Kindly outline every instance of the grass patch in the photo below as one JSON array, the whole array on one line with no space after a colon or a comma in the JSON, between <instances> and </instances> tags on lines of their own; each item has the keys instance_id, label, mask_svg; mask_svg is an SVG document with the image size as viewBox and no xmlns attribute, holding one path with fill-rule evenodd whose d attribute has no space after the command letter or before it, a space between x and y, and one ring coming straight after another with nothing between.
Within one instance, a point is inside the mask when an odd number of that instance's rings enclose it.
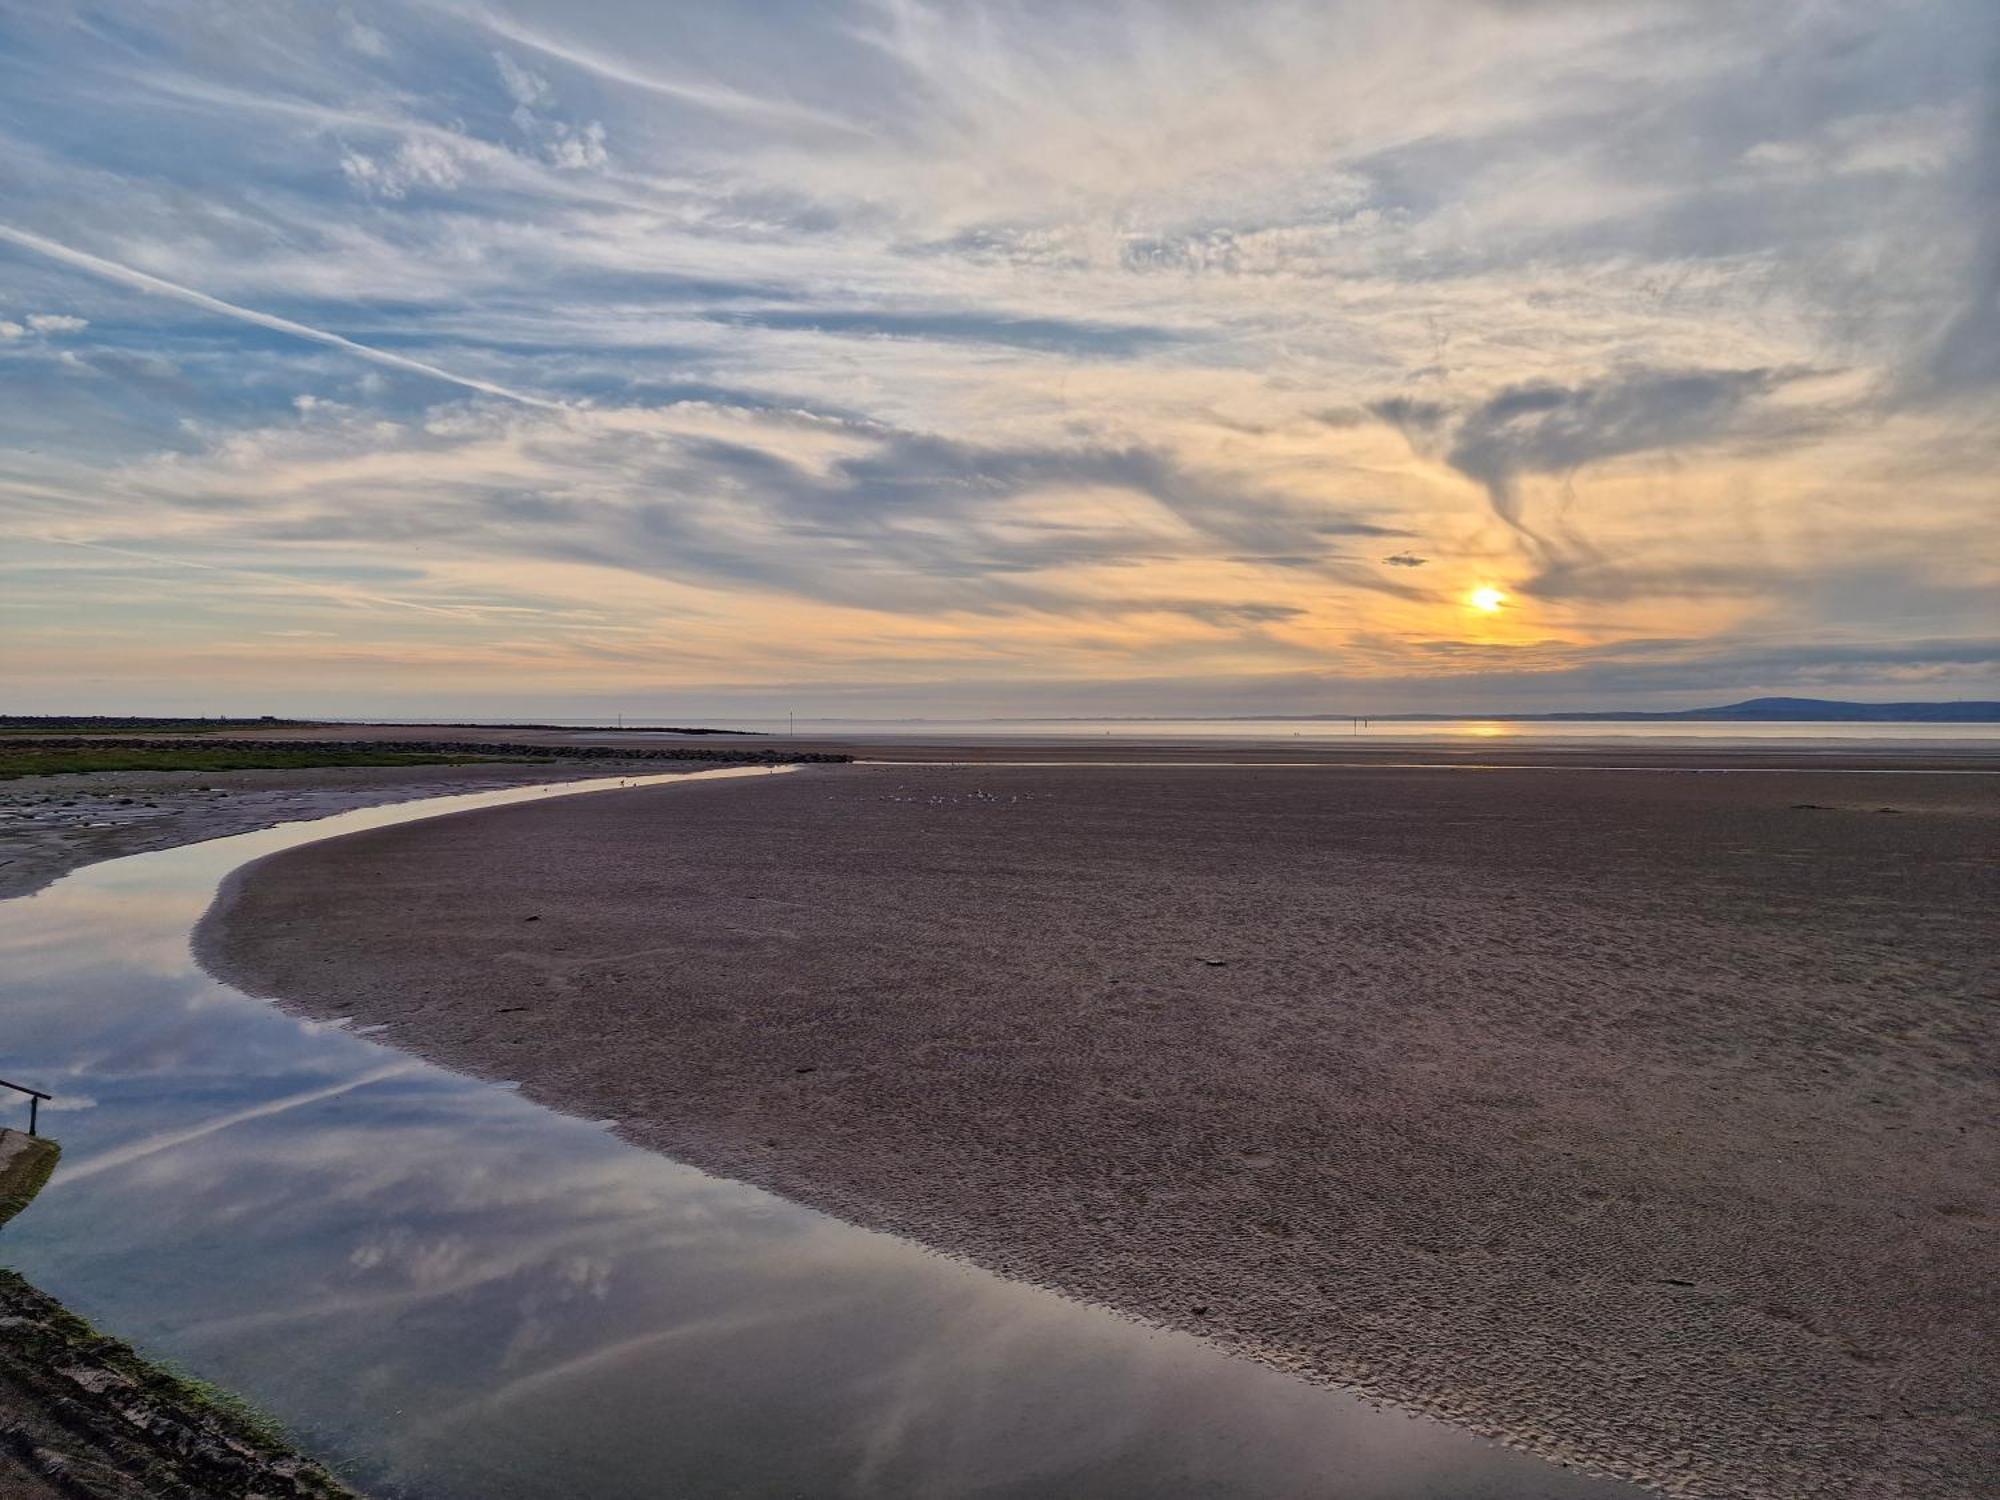
<instances>
[{"instance_id":1,"label":"grass patch","mask_svg":"<svg viewBox=\"0 0 2000 1500\"><path fill-rule=\"evenodd\" d=\"M214 734L241 730L312 726L314 722L267 717L255 718L195 718L116 716L56 716L0 715L0 739L9 736L134 734L189 735Z\"/></svg>"},{"instance_id":2,"label":"grass patch","mask_svg":"<svg viewBox=\"0 0 2000 1500\"><path fill-rule=\"evenodd\" d=\"M155 1357L149 1363L159 1380L159 1385L181 1405L213 1412L267 1448L281 1450L291 1448L291 1439L279 1421L245 1397L192 1374L173 1360Z\"/></svg>"},{"instance_id":3,"label":"grass patch","mask_svg":"<svg viewBox=\"0 0 2000 1500\"><path fill-rule=\"evenodd\" d=\"M268 750L206 749L194 744L184 748L123 747L110 743L79 748L47 749L29 746L15 751L0 741L0 780L20 777L84 773L182 770L219 772L223 771L364 766L402 766L507 762L515 758L498 755L428 753L369 749L341 750L288 749L279 744Z\"/></svg>"}]
</instances>

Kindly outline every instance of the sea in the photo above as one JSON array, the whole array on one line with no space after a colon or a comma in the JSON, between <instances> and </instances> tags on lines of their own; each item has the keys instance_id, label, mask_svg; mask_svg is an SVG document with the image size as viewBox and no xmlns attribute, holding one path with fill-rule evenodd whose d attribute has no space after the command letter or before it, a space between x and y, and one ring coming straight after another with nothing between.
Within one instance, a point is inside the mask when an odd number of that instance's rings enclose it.
<instances>
[{"instance_id":1,"label":"sea","mask_svg":"<svg viewBox=\"0 0 2000 1500\"><path fill-rule=\"evenodd\" d=\"M1844 722L1636 721L1611 720L1525 721L1474 718L1422 721L1383 719L1042 718L1004 719L713 718L699 715L657 717L612 715L596 718L548 718L534 721L553 726L610 730L689 725L775 735L793 734L816 738L911 738L927 740L1072 740L1280 742L1298 740L1430 744L1486 741L1717 745L1764 743L1822 743L1839 747L1964 748L2000 750L2000 724ZM517 719L459 720L468 724L520 724Z\"/></svg>"}]
</instances>

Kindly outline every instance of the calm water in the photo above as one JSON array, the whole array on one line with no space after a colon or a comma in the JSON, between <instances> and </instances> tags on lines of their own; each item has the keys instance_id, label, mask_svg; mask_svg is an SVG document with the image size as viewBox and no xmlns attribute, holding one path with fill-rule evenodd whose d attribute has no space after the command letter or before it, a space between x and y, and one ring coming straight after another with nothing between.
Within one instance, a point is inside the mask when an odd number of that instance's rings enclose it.
<instances>
[{"instance_id":1,"label":"calm water","mask_svg":"<svg viewBox=\"0 0 2000 1500\"><path fill-rule=\"evenodd\" d=\"M434 1069L340 1026L298 1021L202 975L189 956L188 935L222 877L249 859L318 838L456 809L578 791L577 783L368 810L87 868L37 896L0 904L0 955L7 969L0 1073L58 1093L44 1121L66 1154L44 1195L0 1236L1 1259L104 1326L256 1400L374 1494L466 1499L819 1496L1324 1496L1352 1500L1551 1500L1638 1495L1221 1355L1191 1338L1144 1329L621 1144L603 1125L556 1116L507 1090Z\"/></svg>"},{"instance_id":2,"label":"calm water","mask_svg":"<svg viewBox=\"0 0 2000 1500\"><path fill-rule=\"evenodd\" d=\"M928 740L1173 740L1286 741L1302 739L1422 744L1492 741L1674 745L1706 747L1776 743L1799 749L1818 744L1847 751L1871 749L1981 748L2000 752L2000 724L1632 722L1609 721L1521 722L1469 719L1421 723L1335 720L1182 719L862 720L800 717L796 719L682 719L627 716L622 724L633 729L696 722L712 727L782 735L792 728L801 736L875 739L910 737ZM611 719L550 719L547 724L614 728Z\"/></svg>"}]
</instances>

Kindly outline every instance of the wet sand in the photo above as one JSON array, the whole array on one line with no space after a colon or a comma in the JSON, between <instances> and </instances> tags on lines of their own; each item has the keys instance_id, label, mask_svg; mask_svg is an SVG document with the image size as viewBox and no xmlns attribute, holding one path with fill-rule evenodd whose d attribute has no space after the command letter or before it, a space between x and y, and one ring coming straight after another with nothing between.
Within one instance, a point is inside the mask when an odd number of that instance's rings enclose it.
<instances>
[{"instance_id":1,"label":"wet sand","mask_svg":"<svg viewBox=\"0 0 2000 1500\"><path fill-rule=\"evenodd\" d=\"M233 771L100 772L0 779L0 899L29 894L76 868L103 860L198 842L293 821L323 817L359 807L510 786L675 770L677 765L635 761L628 764L596 762L304 768ZM690 761L687 770L706 768Z\"/></svg>"},{"instance_id":2,"label":"wet sand","mask_svg":"<svg viewBox=\"0 0 2000 1500\"><path fill-rule=\"evenodd\" d=\"M198 935L204 960L238 984L313 1012L388 1024L386 1039L581 1115L614 1117L632 1140L1020 1276L1206 1335L1271 1363L1444 1415L1543 1452L1695 1495L1974 1497L2000 1484L1989 1351L2000 1328L1993 1268L1994 952L2000 777L1097 766L814 768L770 780L620 793L445 818L321 843L262 862L230 887Z\"/></svg>"}]
</instances>

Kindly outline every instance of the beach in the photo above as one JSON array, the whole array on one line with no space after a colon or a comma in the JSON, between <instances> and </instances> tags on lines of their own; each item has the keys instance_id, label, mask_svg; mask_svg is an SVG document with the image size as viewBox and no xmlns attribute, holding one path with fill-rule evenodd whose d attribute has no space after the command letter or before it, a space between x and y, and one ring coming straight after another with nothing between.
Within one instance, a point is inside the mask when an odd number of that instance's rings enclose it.
<instances>
[{"instance_id":1,"label":"beach","mask_svg":"<svg viewBox=\"0 0 2000 1500\"><path fill-rule=\"evenodd\" d=\"M233 983L307 1012L385 1026L384 1040L616 1128L634 1142L1022 1278L1202 1335L1299 1375L1353 1386L1553 1456L1698 1496L1975 1496L2000 1475L1990 1418L1996 1391L1974 1352L2000 1329L1991 1277L1991 987L1999 779L1971 774L1863 775L1763 764L1755 771L1108 765L812 767L781 778L584 796L361 833L263 860L228 885L197 938L203 960Z\"/></svg>"},{"instance_id":2,"label":"beach","mask_svg":"<svg viewBox=\"0 0 2000 1500\"><path fill-rule=\"evenodd\" d=\"M77 868L104 860L218 838L286 822L320 818L354 808L500 788L603 777L628 770L635 774L704 769L705 762L543 761L394 766L320 766L259 770L93 772L0 780L0 899L30 894Z\"/></svg>"}]
</instances>

